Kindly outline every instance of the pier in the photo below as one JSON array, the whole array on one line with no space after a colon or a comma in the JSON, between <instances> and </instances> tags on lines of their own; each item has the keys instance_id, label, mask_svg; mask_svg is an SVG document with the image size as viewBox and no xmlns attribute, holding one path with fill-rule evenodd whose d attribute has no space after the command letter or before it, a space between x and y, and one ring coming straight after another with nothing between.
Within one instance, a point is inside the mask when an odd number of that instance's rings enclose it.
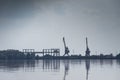
<instances>
[{"instance_id":1,"label":"pier","mask_svg":"<svg viewBox=\"0 0 120 80\"><path fill-rule=\"evenodd\" d=\"M44 49L41 51L35 51L35 49L23 49L22 53L23 52L25 54L29 53L30 54L35 54L33 55L38 54L42 54L42 56L48 55L51 56L60 56L60 49L54 48L50 49Z\"/></svg>"}]
</instances>

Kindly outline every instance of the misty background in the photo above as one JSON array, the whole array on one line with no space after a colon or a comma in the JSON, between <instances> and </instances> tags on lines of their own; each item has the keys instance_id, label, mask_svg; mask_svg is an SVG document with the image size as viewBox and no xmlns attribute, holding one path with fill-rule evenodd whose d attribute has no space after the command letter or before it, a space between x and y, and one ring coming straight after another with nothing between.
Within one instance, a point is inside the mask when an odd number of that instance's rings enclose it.
<instances>
[{"instance_id":1,"label":"misty background","mask_svg":"<svg viewBox=\"0 0 120 80\"><path fill-rule=\"evenodd\" d=\"M91 51L91 54L101 54L99 53L107 54L114 53L114 55L118 54L120 51L120 1L118 0L0 0L0 50L7 49L17 49L21 50L25 48L36 49L34 50L39 51L45 48L60 48L61 50L61 55L63 55L64 49L63 41L62 40L63 36L65 37L66 41L66 43L69 49L71 54L80 54L84 55L85 53L86 48L85 43L85 38L88 37L88 44Z\"/></svg>"}]
</instances>

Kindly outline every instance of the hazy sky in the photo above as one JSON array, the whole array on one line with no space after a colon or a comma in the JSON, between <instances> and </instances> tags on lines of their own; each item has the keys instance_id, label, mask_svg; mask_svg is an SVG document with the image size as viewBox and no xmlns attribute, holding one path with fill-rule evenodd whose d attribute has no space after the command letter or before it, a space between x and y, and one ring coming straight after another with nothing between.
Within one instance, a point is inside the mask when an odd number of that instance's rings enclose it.
<instances>
[{"instance_id":1,"label":"hazy sky","mask_svg":"<svg viewBox=\"0 0 120 80\"><path fill-rule=\"evenodd\" d=\"M40 51L44 48L60 48L61 50L61 55L63 55L64 48L62 40L62 37L65 36L66 42L72 54L74 49L74 54L80 54L84 55L85 49L86 51L85 42L85 37L88 37L89 43L89 47L91 51L91 54L96 54L105 53L103 54L112 53L117 54L120 50L120 0L0 0L0 50L5 49L17 49L21 50L24 48L33 48Z\"/></svg>"}]
</instances>

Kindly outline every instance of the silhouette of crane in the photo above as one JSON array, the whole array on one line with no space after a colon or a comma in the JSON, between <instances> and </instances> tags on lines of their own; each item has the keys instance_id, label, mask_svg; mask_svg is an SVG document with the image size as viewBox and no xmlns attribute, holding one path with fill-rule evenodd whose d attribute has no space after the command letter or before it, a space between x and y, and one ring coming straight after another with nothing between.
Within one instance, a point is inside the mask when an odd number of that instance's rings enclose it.
<instances>
[{"instance_id":1,"label":"silhouette of crane","mask_svg":"<svg viewBox=\"0 0 120 80\"><path fill-rule=\"evenodd\" d=\"M85 54L86 52L85 56L90 56L90 51L88 47L88 41L86 36L86 49Z\"/></svg>"},{"instance_id":2,"label":"silhouette of crane","mask_svg":"<svg viewBox=\"0 0 120 80\"><path fill-rule=\"evenodd\" d=\"M65 38L63 36L63 40L65 51L65 52L63 56L67 55L68 56L69 56L69 52L70 52L67 46L66 47Z\"/></svg>"}]
</instances>

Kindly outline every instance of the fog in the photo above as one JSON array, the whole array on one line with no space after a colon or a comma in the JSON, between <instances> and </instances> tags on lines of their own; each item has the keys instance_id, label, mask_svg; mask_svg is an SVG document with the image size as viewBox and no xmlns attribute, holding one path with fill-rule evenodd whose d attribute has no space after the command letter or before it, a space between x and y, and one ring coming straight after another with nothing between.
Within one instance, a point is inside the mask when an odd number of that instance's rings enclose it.
<instances>
[{"instance_id":1,"label":"fog","mask_svg":"<svg viewBox=\"0 0 120 80\"><path fill-rule=\"evenodd\" d=\"M111 53L118 54L119 51L120 53L120 36L119 38L120 30L120 1L118 0L0 0L0 50L7 49L17 49L21 50L25 48L31 49L31 48L35 49L39 51L45 48L60 48L61 50L61 55L63 55L64 50L64 46L62 41L62 37L64 36L66 41L66 43L69 48L71 52L71 54L80 54L84 55L85 53L86 48L85 43L85 38L88 37L88 44L91 51L91 54L98 54L102 53L107 54Z\"/></svg>"}]
</instances>

